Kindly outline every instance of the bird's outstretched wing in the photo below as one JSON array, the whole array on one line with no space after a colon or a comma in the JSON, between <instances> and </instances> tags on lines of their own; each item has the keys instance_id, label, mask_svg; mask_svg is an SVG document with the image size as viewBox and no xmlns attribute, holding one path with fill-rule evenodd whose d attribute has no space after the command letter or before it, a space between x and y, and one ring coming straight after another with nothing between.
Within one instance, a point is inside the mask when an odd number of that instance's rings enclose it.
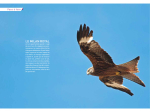
<instances>
[{"instance_id":1,"label":"bird's outstretched wing","mask_svg":"<svg viewBox=\"0 0 150 112\"><path fill-rule=\"evenodd\" d=\"M123 81L123 77L121 76L109 76L105 77L99 76L99 79L108 87L109 87L120 90L121 91L125 92L132 96L133 94L128 88L122 85Z\"/></svg>"},{"instance_id":2,"label":"bird's outstretched wing","mask_svg":"<svg viewBox=\"0 0 150 112\"><path fill-rule=\"evenodd\" d=\"M111 67L115 65L112 59L106 51L104 51L96 41L92 40L93 38L93 32L92 30L90 31L89 27L84 24L83 28L82 30L82 25L80 25L80 28L78 32L77 30L77 40L80 46L80 48L85 55L89 58L93 65L93 66L95 69L98 68L102 70L107 69L109 67Z\"/></svg>"}]
</instances>

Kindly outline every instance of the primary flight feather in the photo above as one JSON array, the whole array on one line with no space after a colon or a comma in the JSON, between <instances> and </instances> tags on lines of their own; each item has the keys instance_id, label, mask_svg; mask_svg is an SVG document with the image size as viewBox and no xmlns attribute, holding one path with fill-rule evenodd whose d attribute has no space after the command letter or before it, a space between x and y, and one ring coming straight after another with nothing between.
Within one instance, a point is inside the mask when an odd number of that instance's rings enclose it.
<instances>
[{"instance_id":1,"label":"primary flight feather","mask_svg":"<svg viewBox=\"0 0 150 112\"><path fill-rule=\"evenodd\" d=\"M101 80L106 86L111 87L115 89L117 89L127 93L132 96L133 94L128 88L122 85L123 83L123 78L126 78L139 84L145 87L145 84L139 79L140 78L133 73L135 73L139 72L137 67L138 61L140 58L139 56L132 60L126 63L118 65L115 64L109 54L103 49L100 46L97 41L92 40L93 38L93 33L92 29L90 32L90 28L84 24L83 29L81 24L78 32L77 30L77 40L81 50L89 59L91 62L93 66L88 69L87 72L88 75L99 76L99 80Z\"/></svg>"}]
</instances>

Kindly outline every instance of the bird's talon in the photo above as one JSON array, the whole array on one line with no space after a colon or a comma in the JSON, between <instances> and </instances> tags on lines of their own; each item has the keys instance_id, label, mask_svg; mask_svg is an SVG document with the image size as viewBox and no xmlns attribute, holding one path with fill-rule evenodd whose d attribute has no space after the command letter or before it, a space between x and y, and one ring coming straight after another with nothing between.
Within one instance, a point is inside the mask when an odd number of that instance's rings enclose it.
<instances>
[{"instance_id":1,"label":"bird's talon","mask_svg":"<svg viewBox=\"0 0 150 112\"><path fill-rule=\"evenodd\" d=\"M116 75L120 75L120 72L116 72Z\"/></svg>"}]
</instances>

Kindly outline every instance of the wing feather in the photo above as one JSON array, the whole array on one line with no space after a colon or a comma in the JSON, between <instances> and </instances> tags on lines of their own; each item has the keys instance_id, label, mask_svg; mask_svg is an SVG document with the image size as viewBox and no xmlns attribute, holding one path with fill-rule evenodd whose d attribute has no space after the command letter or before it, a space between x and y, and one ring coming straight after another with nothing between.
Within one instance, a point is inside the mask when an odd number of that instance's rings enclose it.
<instances>
[{"instance_id":1,"label":"wing feather","mask_svg":"<svg viewBox=\"0 0 150 112\"><path fill-rule=\"evenodd\" d=\"M128 88L122 85L120 85L116 83L111 83L113 84L107 83L104 84L108 87L109 87L120 90L121 91L125 92L132 96L133 94Z\"/></svg>"},{"instance_id":2,"label":"wing feather","mask_svg":"<svg viewBox=\"0 0 150 112\"><path fill-rule=\"evenodd\" d=\"M80 46L81 51L89 58L92 63L94 68L102 68L102 70L111 66L114 66L115 65L112 59L108 53L102 49L98 43L96 41L92 40L93 31L91 30L89 34L89 30L90 30L88 26L87 29L85 24L84 23L83 30L82 29L82 25L80 25L80 28L78 32L77 30L77 40Z\"/></svg>"},{"instance_id":3,"label":"wing feather","mask_svg":"<svg viewBox=\"0 0 150 112\"><path fill-rule=\"evenodd\" d=\"M121 76L109 76L105 77L107 76L104 77L100 76L99 79L108 87L110 87L114 89L118 89L119 90L127 93L132 96L133 94L128 88L122 85L123 81L123 77Z\"/></svg>"}]
</instances>

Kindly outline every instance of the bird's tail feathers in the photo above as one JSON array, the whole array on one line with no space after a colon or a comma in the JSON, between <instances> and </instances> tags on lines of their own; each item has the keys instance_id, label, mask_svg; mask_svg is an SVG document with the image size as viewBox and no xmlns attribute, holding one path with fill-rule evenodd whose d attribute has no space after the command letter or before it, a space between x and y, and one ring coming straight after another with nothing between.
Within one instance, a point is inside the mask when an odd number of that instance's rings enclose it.
<instances>
[{"instance_id":1,"label":"bird's tail feathers","mask_svg":"<svg viewBox=\"0 0 150 112\"><path fill-rule=\"evenodd\" d=\"M132 73L129 73L121 75L122 76L125 78L135 82L136 83L137 83L145 87L145 85L143 81L142 80L141 81L139 77Z\"/></svg>"},{"instance_id":2,"label":"bird's tail feathers","mask_svg":"<svg viewBox=\"0 0 150 112\"><path fill-rule=\"evenodd\" d=\"M134 59L126 63L120 65L127 68L128 68L130 73L138 73L139 72L137 67L138 61L140 58L139 56Z\"/></svg>"},{"instance_id":3,"label":"bird's tail feathers","mask_svg":"<svg viewBox=\"0 0 150 112\"><path fill-rule=\"evenodd\" d=\"M129 69L128 73L129 71L129 73L121 75L125 78L128 79L137 83L145 87L145 85L141 79L140 81L140 78L133 73L135 73L139 72L137 67L138 61L140 58L139 56L134 59L126 63L120 65Z\"/></svg>"}]
</instances>

